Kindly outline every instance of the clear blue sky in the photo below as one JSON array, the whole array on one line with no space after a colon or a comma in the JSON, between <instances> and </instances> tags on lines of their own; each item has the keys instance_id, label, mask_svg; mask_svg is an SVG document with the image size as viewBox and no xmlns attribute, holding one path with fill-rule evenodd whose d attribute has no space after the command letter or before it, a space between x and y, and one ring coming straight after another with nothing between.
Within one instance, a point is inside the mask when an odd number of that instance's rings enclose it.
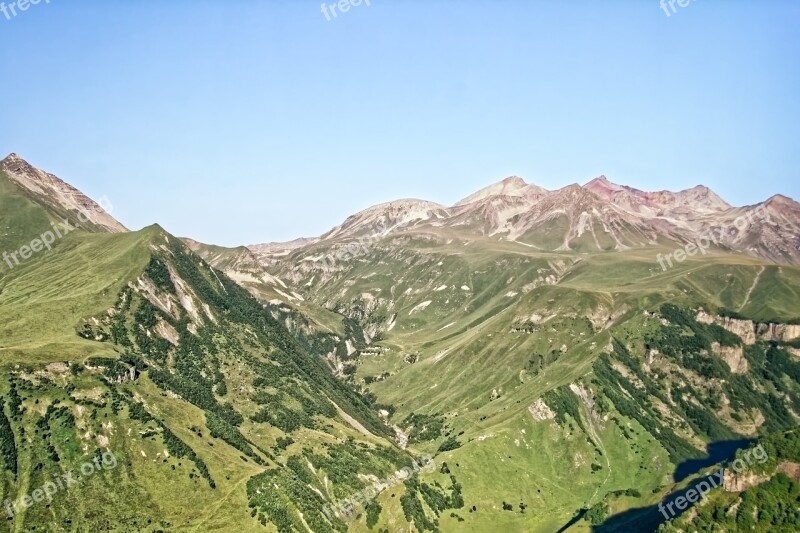
<instances>
[{"instance_id":1,"label":"clear blue sky","mask_svg":"<svg viewBox=\"0 0 800 533\"><path fill-rule=\"evenodd\" d=\"M15 152L95 197L107 196L114 205L114 215L133 230L157 221L174 234L228 246L318 235L364 207L397 198L416 197L448 204L510 174L551 189L605 174L610 180L644 189L682 189L702 182L736 205L752 204L779 192L800 200L800 1L697 0L667 17L657 1L497 1L373 0L327 21L317 0L257 1L118 1L44 0L8 20L0 12L0 153Z\"/></svg>"}]
</instances>

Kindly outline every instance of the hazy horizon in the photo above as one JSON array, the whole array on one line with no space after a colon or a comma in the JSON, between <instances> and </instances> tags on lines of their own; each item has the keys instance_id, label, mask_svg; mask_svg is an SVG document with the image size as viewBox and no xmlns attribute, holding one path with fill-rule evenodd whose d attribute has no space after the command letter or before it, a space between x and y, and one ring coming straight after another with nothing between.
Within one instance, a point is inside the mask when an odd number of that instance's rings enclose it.
<instances>
[{"instance_id":1,"label":"hazy horizon","mask_svg":"<svg viewBox=\"0 0 800 533\"><path fill-rule=\"evenodd\" d=\"M280 240L265 240L254 242L226 244L204 241L193 236L176 233L157 220L138 226L131 226L124 220L116 216L119 209L107 196L103 196L101 206L105 207L104 203L109 202L113 208L110 214L130 230L137 231L152 225L157 224L178 237L191 239L206 244L230 247L234 247L287 242L299 239L320 237L325 233L344 222L345 218L334 222L328 227L316 234L310 235L300 235ZM376 205L403 200L417 200L428 201L440 204L446 207L451 207L459 201L484 188L498 183L507 178L517 177L523 179L527 184L541 186L540 184L529 181L522 176L513 175L505 177L486 184L474 190L467 191L452 202L441 202L430 198L410 197L386 199L357 209L350 214L352 215ZM618 185L631 186L625 183L616 182L610 177L603 174L584 180L567 183L547 190L554 191L572 185L583 186L594 178L604 177L609 181ZM759 203L767 200L775 195L756 200L749 204L734 204L728 201L723 195L719 196L734 207L742 207ZM37 165L33 162L28 160L21 154L13 153L34 166ZM74 186L74 184L55 173L59 178ZM680 190L690 189L696 186L701 186L706 184L697 184ZM657 192L668 189L653 189L648 192ZM98 197L91 197L94 201L102 200ZM40 169L50 173L54 173L47 169ZM670 192L679 192L677 189ZM709 189L718 194L714 189ZM784 193L775 193L785 195Z\"/></svg>"},{"instance_id":2,"label":"hazy horizon","mask_svg":"<svg viewBox=\"0 0 800 533\"><path fill-rule=\"evenodd\" d=\"M787 2L691 2L668 17L657 2L573 2L556 5L498 2L488 9L481 3L371 1L331 18L322 13L320 2L180 2L151 4L38 3L8 19L0 14L0 59L5 75L0 148L60 177L94 198L107 196L115 207L114 216L133 229L157 222L175 234L226 247L320 235L352 214L377 203L411 197L448 204L513 174L550 190L605 174L611 181L645 190L681 190L703 183L733 205L751 205L777 194L800 198L798 74L800 6Z\"/></svg>"}]
</instances>

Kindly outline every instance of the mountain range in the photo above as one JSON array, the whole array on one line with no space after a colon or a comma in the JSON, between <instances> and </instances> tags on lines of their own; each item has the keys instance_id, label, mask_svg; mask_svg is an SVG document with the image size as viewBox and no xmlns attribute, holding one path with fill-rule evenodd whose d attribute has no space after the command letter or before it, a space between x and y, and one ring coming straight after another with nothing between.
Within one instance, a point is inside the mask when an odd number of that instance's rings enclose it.
<instances>
[{"instance_id":1,"label":"mountain range","mask_svg":"<svg viewBox=\"0 0 800 533\"><path fill-rule=\"evenodd\" d=\"M424 200L396 200L360 211L319 237L230 248L174 237L157 225L130 232L100 204L13 154L0 162L0 252L19 252L62 222L76 228L16 264L0 263L0 465L3 500L16 501L102 451L112 451L120 464L47 501L21 507L0 526L1 531L513 531L674 531L704 528L713 509L753 531L789 531L797 522L797 488L782 481L800 474L800 450L795 433L800 407L800 203L779 195L749 206L733 207L703 185L679 192L645 192L600 178L550 191L511 176L448 207ZM770 461L737 478L728 468L724 485L694 512L666 518L658 506L756 443L770 451ZM340 503L386 479L396 480L353 505L353 516L344 516ZM425 456L433 456L433 469L410 469Z\"/></svg>"},{"instance_id":2,"label":"mountain range","mask_svg":"<svg viewBox=\"0 0 800 533\"><path fill-rule=\"evenodd\" d=\"M733 207L704 185L678 192L663 191L647 192L615 184L600 176L581 186L574 184L551 192L517 177L510 177L477 192L448 207L433 202L413 199L399 200L377 205L355 214L319 238L294 241L285 245L252 245L251 249L268 257L273 250L282 251L337 238L353 238L368 234L386 235L406 230L423 231L455 230L466 236L477 235L529 245L544 251L586 252L619 251L673 242L682 246L715 228L723 228L730 238L720 243L723 250L752 254L776 263L797 264L800 260L800 203L779 194L750 206ZM741 220L740 227L735 226L737 218Z\"/></svg>"}]
</instances>

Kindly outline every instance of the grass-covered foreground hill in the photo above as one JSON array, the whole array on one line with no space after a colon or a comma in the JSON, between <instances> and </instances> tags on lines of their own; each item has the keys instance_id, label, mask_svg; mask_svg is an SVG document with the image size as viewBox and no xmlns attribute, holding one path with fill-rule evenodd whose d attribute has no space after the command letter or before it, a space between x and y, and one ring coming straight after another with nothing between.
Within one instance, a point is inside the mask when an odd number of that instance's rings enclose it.
<instances>
[{"instance_id":1,"label":"grass-covered foreground hill","mask_svg":"<svg viewBox=\"0 0 800 533\"><path fill-rule=\"evenodd\" d=\"M0 268L0 500L9 502L0 525L2 531L346 531L349 523L324 508L412 464L413 454L398 447L374 405L351 386L335 378L322 357L309 351L309 343L298 341L260 302L220 271L215 270L179 240L154 225L141 231L111 233L93 228L73 230L17 266ZM66 217L76 225L80 214L57 209L42 196L32 195L0 172L0 190L2 249L14 252ZM386 526L403 522L399 499L415 502L422 498L400 484L365 510L361 507L351 529L378 522ZM43 499L40 490L103 454L114 454L116 467L103 469ZM443 488L429 487L447 501L455 480L439 473ZM393 499L394 507L380 505L382 498Z\"/></svg>"}]
</instances>

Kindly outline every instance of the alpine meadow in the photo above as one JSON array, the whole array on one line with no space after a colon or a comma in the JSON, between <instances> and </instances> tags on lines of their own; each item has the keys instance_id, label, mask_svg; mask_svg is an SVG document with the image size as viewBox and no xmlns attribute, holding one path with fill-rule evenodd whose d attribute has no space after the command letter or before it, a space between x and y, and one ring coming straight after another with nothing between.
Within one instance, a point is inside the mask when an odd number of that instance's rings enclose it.
<instances>
[{"instance_id":1,"label":"alpine meadow","mask_svg":"<svg viewBox=\"0 0 800 533\"><path fill-rule=\"evenodd\" d=\"M187 3L18 2L0 22L2 80L0 191L0 532L593 533L794 532L800 530L800 152L800 8L794 2L511 2L381 1Z\"/></svg>"}]
</instances>

